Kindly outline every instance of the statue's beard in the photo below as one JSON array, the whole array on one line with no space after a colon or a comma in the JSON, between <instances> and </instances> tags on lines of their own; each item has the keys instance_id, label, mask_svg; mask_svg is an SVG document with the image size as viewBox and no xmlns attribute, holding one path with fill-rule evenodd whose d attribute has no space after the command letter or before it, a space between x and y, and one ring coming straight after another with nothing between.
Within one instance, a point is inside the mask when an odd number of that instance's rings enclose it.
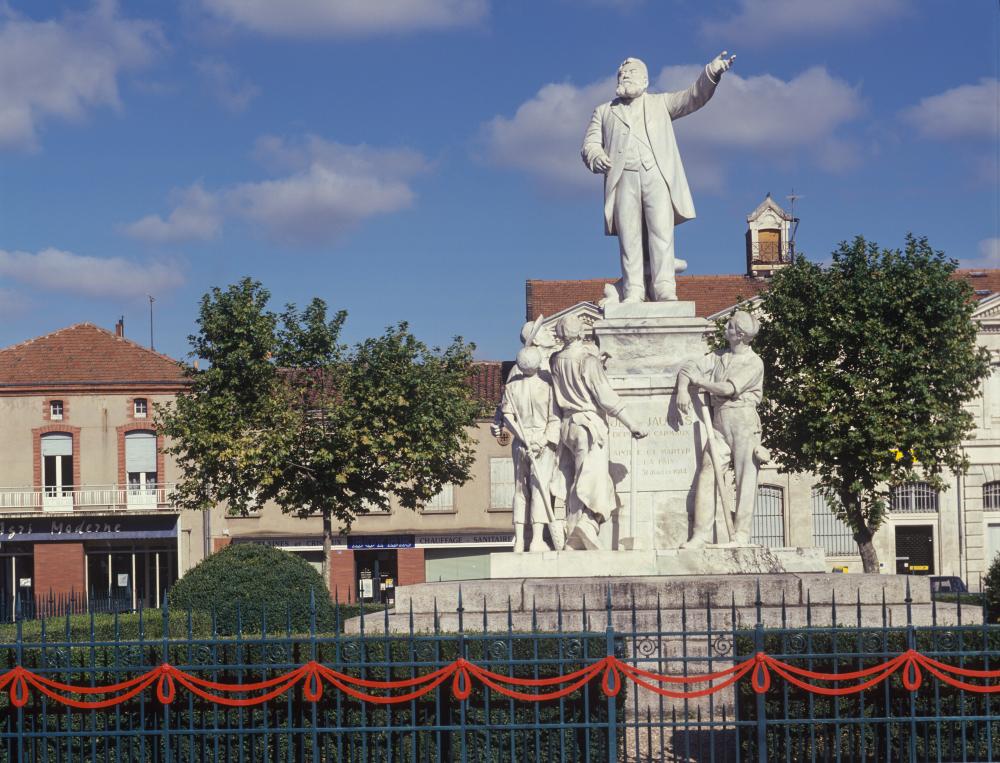
<instances>
[{"instance_id":1,"label":"statue's beard","mask_svg":"<svg viewBox=\"0 0 1000 763\"><path fill-rule=\"evenodd\" d=\"M621 98L633 99L640 96L646 91L647 85L631 82L620 82L616 90L616 95Z\"/></svg>"}]
</instances>

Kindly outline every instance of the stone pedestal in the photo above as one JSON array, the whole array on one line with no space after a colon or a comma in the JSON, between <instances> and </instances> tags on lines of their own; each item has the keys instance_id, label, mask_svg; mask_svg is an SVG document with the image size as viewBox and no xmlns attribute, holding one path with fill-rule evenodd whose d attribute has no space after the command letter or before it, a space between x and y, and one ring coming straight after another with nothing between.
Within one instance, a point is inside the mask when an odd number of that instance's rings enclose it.
<instances>
[{"instance_id":1,"label":"stone pedestal","mask_svg":"<svg viewBox=\"0 0 1000 763\"><path fill-rule=\"evenodd\" d=\"M696 316L694 302L646 302L631 304L609 304L605 309L605 318L594 323L594 333L601 352L608 354L607 371L610 383L625 400L634 418L648 430L650 436L638 442L632 439L627 429L615 420L611 422L611 473L621 507L602 530L601 541L606 549L674 549L687 540L693 512L693 484L706 434L699 422L681 422L674 399L677 373L684 362L709 352L704 336L713 328L711 323Z\"/></svg>"},{"instance_id":2,"label":"stone pedestal","mask_svg":"<svg viewBox=\"0 0 1000 763\"><path fill-rule=\"evenodd\" d=\"M759 546L748 546L731 548L710 546L700 549L629 550L605 550L526 553L490 553L490 579L529 578L577 578L584 566L589 577L598 578L637 576L800 573L826 573L825 554L821 548L767 548Z\"/></svg>"}]
</instances>

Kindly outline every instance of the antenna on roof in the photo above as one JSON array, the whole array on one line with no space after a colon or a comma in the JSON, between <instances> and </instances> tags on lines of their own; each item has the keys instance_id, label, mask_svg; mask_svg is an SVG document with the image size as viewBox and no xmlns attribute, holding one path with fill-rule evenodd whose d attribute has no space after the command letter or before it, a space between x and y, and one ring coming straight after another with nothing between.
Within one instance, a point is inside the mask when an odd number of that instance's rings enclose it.
<instances>
[{"instance_id":1,"label":"antenna on roof","mask_svg":"<svg viewBox=\"0 0 1000 763\"><path fill-rule=\"evenodd\" d=\"M155 302L155 298L151 295L147 295L149 301L150 319L150 350L154 350L153 317L153 303Z\"/></svg>"},{"instance_id":2,"label":"antenna on roof","mask_svg":"<svg viewBox=\"0 0 1000 763\"><path fill-rule=\"evenodd\" d=\"M795 238L799 222L799 218L794 216L794 205L797 200L803 198L803 195L794 193L794 187L790 193L785 198L789 201L789 214L791 217L791 228L788 245L789 251L789 259L793 260L795 256Z\"/></svg>"}]
</instances>

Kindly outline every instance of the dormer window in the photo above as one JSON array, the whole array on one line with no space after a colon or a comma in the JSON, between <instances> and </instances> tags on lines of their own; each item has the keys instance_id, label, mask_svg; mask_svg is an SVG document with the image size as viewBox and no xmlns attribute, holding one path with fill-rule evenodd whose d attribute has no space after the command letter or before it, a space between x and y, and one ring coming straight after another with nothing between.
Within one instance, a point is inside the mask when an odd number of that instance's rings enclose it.
<instances>
[{"instance_id":1,"label":"dormer window","mask_svg":"<svg viewBox=\"0 0 1000 763\"><path fill-rule=\"evenodd\" d=\"M143 398L136 398L133 403L134 409L133 413L135 418L147 418L148 406L147 399Z\"/></svg>"},{"instance_id":2,"label":"dormer window","mask_svg":"<svg viewBox=\"0 0 1000 763\"><path fill-rule=\"evenodd\" d=\"M49 404L50 420L62 420L64 409L62 400L51 400Z\"/></svg>"}]
</instances>

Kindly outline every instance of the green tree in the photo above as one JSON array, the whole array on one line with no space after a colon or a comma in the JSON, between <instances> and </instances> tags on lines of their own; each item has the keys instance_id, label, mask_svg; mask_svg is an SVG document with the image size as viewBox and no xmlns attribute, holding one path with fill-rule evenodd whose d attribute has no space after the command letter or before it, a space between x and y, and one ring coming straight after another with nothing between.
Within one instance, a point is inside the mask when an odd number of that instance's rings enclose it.
<instances>
[{"instance_id":1,"label":"green tree","mask_svg":"<svg viewBox=\"0 0 1000 763\"><path fill-rule=\"evenodd\" d=\"M445 350L431 349L413 337L404 322L349 349L338 340L347 313L339 312L329 321L324 301L315 298L302 312L290 304L280 316L268 310L269 293L260 283L247 278L225 290L215 288L201 299L198 333L190 337L192 356L206 362L206 367L189 366L190 389L158 413L158 425L170 441L166 451L174 455L183 474L174 494L178 506L202 510L225 501L230 512L245 514L273 500L283 512L303 516L319 513L323 517L325 565L329 557L334 520L347 529L357 515L377 507L386 509L393 496L404 508L417 509L449 483L460 484L468 480L475 453L469 431L481 407L469 387L472 347L458 338Z\"/></svg>"},{"instance_id":2,"label":"green tree","mask_svg":"<svg viewBox=\"0 0 1000 763\"><path fill-rule=\"evenodd\" d=\"M884 249L859 237L838 247L828 268L800 259L777 273L761 304L764 321L754 346L768 369L761 412L764 442L785 470L813 472L828 495L831 510L852 529L866 572L878 572L879 563L871 538L885 520L890 488L919 478L942 490L942 471L962 472L967 464L961 444L974 427L973 417L963 406L978 395L989 368L987 351L976 344L976 330L971 318L975 298L968 284L952 277L956 263L930 247L926 239L907 236L904 251Z\"/></svg>"}]
</instances>

